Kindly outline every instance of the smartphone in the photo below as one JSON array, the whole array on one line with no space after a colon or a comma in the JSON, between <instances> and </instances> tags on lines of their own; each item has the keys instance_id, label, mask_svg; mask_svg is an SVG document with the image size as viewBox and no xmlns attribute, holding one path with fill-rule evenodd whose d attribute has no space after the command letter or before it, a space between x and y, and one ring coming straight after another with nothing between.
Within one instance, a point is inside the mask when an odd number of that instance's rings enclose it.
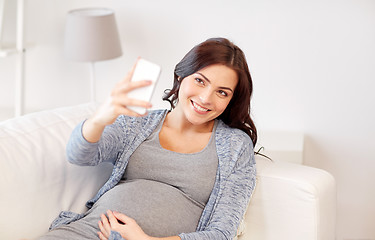
<instances>
[{"instance_id":1,"label":"smartphone","mask_svg":"<svg viewBox=\"0 0 375 240\"><path fill-rule=\"evenodd\" d=\"M151 80L152 84L148 86L136 89L128 93L128 97L145 101L150 102L157 82L159 78L161 70L160 66L156 64L141 58L137 62L135 69L133 73L131 81ZM128 106L127 108L142 115L146 113L146 108L139 107L135 106Z\"/></svg>"}]
</instances>

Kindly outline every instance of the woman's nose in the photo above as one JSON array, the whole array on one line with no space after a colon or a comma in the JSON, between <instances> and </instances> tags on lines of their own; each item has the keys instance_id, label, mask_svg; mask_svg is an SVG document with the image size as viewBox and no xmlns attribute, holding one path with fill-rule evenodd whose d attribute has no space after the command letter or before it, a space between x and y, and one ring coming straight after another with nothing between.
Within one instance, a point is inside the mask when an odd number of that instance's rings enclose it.
<instances>
[{"instance_id":1,"label":"woman's nose","mask_svg":"<svg viewBox=\"0 0 375 240\"><path fill-rule=\"evenodd\" d=\"M209 90L202 92L199 96L199 98L202 104L211 104L212 99L212 95L211 91L207 91Z\"/></svg>"}]
</instances>

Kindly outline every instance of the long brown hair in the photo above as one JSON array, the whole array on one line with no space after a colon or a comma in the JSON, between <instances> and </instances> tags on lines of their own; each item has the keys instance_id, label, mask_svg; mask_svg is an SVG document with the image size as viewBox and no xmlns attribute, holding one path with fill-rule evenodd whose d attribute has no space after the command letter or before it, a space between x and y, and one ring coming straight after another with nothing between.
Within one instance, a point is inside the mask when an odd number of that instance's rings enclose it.
<instances>
[{"instance_id":1,"label":"long brown hair","mask_svg":"<svg viewBox=\"0 0 375 240\"><path fill-rule=\"evenodd\" d=\"M174 74L174 80L172 89L166 89L163 98L171 104L171 108L174 108L178 101L178 94L181 81L186 77L196 72L205 67L215 64L222 64L234 70L238 76L238 83L236 87L232 98L225 110L218 118L231 127L241 129L251 137L254 147L257 141L257 131L253 121L250 115L250 102L253 89L253 85L246 59L242 50L237 46L227 39L223 38L211 38L192 48L175 67Z\"/></svg>"}]
</instances>

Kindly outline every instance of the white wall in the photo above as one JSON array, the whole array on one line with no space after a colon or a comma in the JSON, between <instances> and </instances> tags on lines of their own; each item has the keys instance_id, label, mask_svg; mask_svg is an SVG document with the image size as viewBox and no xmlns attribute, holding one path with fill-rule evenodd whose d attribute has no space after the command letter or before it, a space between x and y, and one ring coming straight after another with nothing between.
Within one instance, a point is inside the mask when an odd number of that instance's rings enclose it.
<instances>
[{"instance_id":1,"label":"white wall","mask_svg":"<svg viewBox=\"0 0 375 240\"><path fill-rule=\"evenodd\" d=\"M27 42L34 44L27 52L26 64L26 107L28 111L78 104L89 100L89 72L88 65L66 61L62 53L65 14L70 9L91 6L103 6L113 8L116 12L119 29L121 35L124 55L118 59L97 63L98 99L103 100L114 84L122 78L139 55L162 65L163 70L157 90L160 94L156 95L153 100L155 107L168 107L160 99L163 90L171 86L174 66L192 46L212 36L224 36L230 38L242 48L247 56L254 82L253 115L260 130L277 130L300 131L306 133L304 158L305 164L327 170L336 177L338 189L338 210L337 239L375 239L375 190L374 186L375 152L375 126L375 96L372 92L375 86L375 2L371 0L317 0L313 1L289 0L238 1L206 0L175 1L171 0L148 1L102 0L28 0L26 6ZM13 67L15 56L0 60L0 111L13 107Z\"/></svg>"}]
</instances>

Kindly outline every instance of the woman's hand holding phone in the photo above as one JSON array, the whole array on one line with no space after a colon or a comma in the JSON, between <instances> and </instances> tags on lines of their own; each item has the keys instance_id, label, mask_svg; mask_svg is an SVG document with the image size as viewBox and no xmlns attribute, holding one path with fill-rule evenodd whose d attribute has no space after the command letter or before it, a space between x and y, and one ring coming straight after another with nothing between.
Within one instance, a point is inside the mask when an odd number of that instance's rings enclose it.
<instances>
[{"instance_id":1,"label":"woman's hand holding phone","mask_svg":"<svg viewBox=\"0 0 375 240\"><path fill-rule=\"evenodd\" d=\"M153 84L153 80L147 80L131 81L138 62L139 62L139 58L136 63L128 73L124 79L116 84L112 91L110 95L98 108L92 117L90 118L84 123L82 131L85 139L90 142L98 142L103 131L105 126L113 123L119 115L138 116L142 116L148 113L142 114L138 113L127 107L139 107L147 109L152 107L150 102L129 97L127 96L131 91L149 86Z\"/></svg>"}]
</instances>

